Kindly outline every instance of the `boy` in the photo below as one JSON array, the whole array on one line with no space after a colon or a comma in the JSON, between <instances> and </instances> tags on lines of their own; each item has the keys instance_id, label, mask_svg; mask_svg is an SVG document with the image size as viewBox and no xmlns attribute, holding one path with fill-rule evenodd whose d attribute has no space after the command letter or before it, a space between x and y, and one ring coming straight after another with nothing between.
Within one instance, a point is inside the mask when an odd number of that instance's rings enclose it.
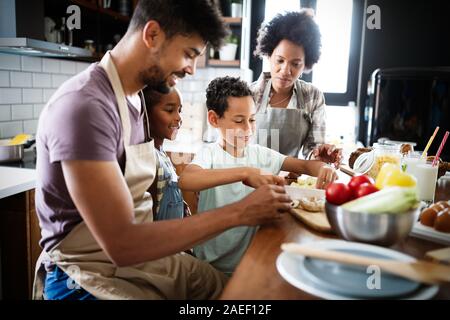
<instances>
[{"instance_id":1,"label":"boy","mask_svg":"<svg viewBox=\"0 0 450 320\"><path fill-rule=\"evenodd\" d=\"M335 180L337 176L334 169L320 161L309 161L288 157L268 148L258 145L248 144L252 136L256 131L255 118L256 109L249 86L238 78L228 77L223 77L212 80L207 89L207 95L208 121L213 127L218 129L220 133L218 142L203 147L197 154L191 164L186 167L179 179L179 188L191 191L201 191L198 210L199 213L215 208L221 207L242 198L251 193L253 189L265 184L284 184L284 180L280 177L276 176L281 170L318 177L317 188L323 188L329 183ZM210 262L213 266L227 274L231 274L243 255L256 231L256 227L241 226L231 229L220 234L216 237L194 248L194 252L197 257Z\"/></svg>"}]
</instances>

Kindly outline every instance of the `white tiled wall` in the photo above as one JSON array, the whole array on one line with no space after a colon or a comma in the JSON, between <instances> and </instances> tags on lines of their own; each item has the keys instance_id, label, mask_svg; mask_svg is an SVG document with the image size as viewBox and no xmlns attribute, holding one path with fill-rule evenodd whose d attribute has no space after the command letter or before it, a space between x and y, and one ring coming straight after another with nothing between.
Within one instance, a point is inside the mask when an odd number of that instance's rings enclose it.
<instances>
[{"instance_id":1,"label":"white tiled wall","mask_svg":"<svg viewBox=\"0 0 450 320\"><path fill-rule=\"evenodd\" d=\"M61 84L72 76L86 68L90 63L79 62L57 59L53 59L7 54L0 53L0 139L9 138L19 133L23 133L35 134L38 120L41 111L50 97Z\"/></svg>"},{"instance_id":2,"label":"white tiled wall","mask_svg":"<svg viewBox=\"0 0 450 320\"><path fill-rule=\"evenodd\" d=\"M87 68L89 63L65 60L7 54L0 53L0 139L9 138L21 133L35 134L39 115L46 103L61 84L75 74ZM239 76L244 79L251 80L251 72L235 68L199 68L194 76L188 76L177 85L183 95L183 124L176 141L167 144L166 148L170 150L192 151L192 146L197 144L208 136L206 121L206 89L210 81L219 76Z\"/></svg>"},{"instance_id":3,"label":"white tiled wall","mask_svg":"<svg viewBox=\"0 0 450 320\"><path fill-rule=\"evenodd\" d=\"M208 141L212 135L211 130L207 125L206 114L206 89L210 81L217 77L228 76L240 77L250 82L252 75L244 70L236 68L205 68L203 69L198 69L195 75L187 77L178 83L178 88L181 92L183 100L183 108L182 115L183 123L181 128L175 141L166 141L164 146L167 151L188 152L195 153L201 145L201 141Z\"/></svg>"}]
</instances>

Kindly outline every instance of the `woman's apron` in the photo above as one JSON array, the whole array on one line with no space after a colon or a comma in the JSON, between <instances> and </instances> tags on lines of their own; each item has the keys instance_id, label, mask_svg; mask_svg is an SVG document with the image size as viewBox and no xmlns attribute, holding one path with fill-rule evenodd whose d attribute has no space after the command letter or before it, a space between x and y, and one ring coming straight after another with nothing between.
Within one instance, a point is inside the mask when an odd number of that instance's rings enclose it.
<instances>
[{"instance_id":1,"label":"woman's apron","mask_svg":"<svg viewBox=\"0 0 450 320\"><path fill-rule=\"evenodd\" d=\"M178 254L157 260L126 267L118 267L113 264L90 232L83 220L59 243L48 252L43 251L37 262L35 280L33 291L33 299L42 299L45 276L44 260L51 261L71 277L72 282L67 285L81 287L99 299L205 299L218 297L223 287L225 279L223 275L208 265L186 254ZM148 190L154 180L156 167L154 142L152 141L136 145L130 145L131 128L128 108L124 92L116 68L108 51L99 65L105 69L114 91L118 104L122 127L126 155L125 172L125 179L133 199L135 223L153 222L152 208L153 202ZM148 243L149 248L157 244ZM148 119L146 114L147 129L148 131Z\"/></svg>"},{"instance_id":2,"label":"woman's apron","mask_svg":"<svg viewBox=\"0 0 450 320\"><path fill-rule=\"evenodd\" d=\"M312 125L312 116L305 108L302 94L301 93L300 83L296 81L296 87L298 100L296 109L278 108L269 107L270 93L273 82L269 79L266 84L260 106L258 106L258 110L255 116L256 121L258 144L270 148L283 154L297 158L309 131Z\"/></svg>"}]
</instances>

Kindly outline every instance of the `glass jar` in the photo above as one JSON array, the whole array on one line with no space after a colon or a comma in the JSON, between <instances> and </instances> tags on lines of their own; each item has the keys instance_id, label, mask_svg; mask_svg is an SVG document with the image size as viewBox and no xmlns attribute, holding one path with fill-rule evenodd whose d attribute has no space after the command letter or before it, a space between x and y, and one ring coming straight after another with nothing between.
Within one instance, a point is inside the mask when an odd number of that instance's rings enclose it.
<instances>
[{"instance_id":1,"label":"glass jar","mask_svg":"<svg viewBox=\"0 0 450 320\"><path fill-rule=\"evenodd\" d=\"M357 158L354 164L354 171L359 174L367 174L375 180L383 164L388 163L397 164L400 168L401 164L401 159L400 144L386 144L374 143L372 151L361 155Z\"/></svg>"},{"instance_id":2,"label":"glass jar","mask_svg":"<svg viewBox=\"0 0 450 320\"><path fill-rule=\"evenodd\" d=\"M96 49L95 50L94 41L92 40L85 40L84 43L84 47L85 49L90 51L93 55L94 54Z\"/></svg>"}]
</instances>

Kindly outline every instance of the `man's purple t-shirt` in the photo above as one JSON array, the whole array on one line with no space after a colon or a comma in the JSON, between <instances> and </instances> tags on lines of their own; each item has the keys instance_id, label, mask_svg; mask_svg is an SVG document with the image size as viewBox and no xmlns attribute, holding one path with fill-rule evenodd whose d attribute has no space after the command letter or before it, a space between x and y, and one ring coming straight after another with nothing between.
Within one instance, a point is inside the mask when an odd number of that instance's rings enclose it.
<instances>
[{"instance_id":1,"label":"man's purple t-shirt","mask_svg":"<svg viewBox=\"0 0 450 320\"><path fill-rule=\"evenodd\" d=\"M67 81L57 90L43 110L39 120L37 135L37 167L36 208L40 223L42 238L40 244L47 251L64 238L82 219L69 194L64 178L60 161L71 160L88 160L117 161L124 173L125 159L121 120L119 115L117 102L112 87L104 69L96 63ZM131 125L131 145L144 142L143 112L140 113L128 102Z\"/></svg>"}]
</instances>

